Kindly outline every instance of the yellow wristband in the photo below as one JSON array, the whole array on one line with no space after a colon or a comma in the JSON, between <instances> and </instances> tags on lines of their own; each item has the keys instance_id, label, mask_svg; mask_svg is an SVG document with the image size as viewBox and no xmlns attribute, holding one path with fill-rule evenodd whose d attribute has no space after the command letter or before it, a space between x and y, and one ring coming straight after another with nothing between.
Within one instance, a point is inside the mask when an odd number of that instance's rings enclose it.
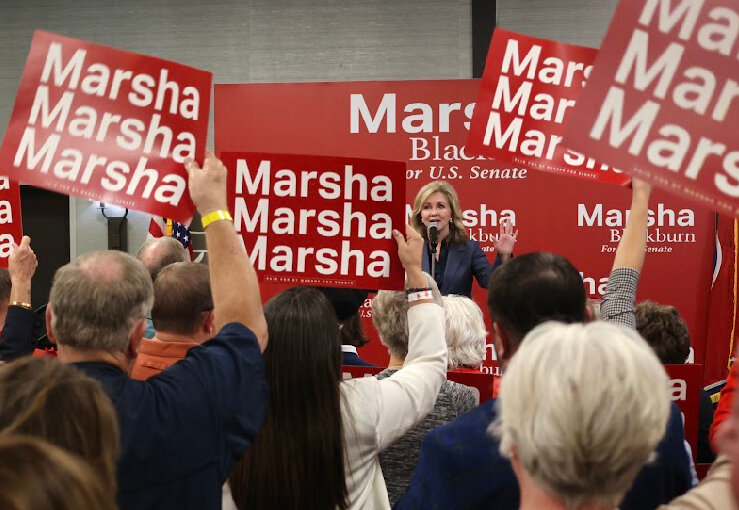
<instances>
[{"instance_id":1,"label":"yellow wristband","mask_svg":"<svg viewBox=\"0 0 739 510\"><path fill-rule=\"evenodd\" d=\"M233 221L231 216L229 212L225 210L216 210L206 215L201 217L201 222L203 229L215 222L223 220Z\"/></svg>"}]
</instances>

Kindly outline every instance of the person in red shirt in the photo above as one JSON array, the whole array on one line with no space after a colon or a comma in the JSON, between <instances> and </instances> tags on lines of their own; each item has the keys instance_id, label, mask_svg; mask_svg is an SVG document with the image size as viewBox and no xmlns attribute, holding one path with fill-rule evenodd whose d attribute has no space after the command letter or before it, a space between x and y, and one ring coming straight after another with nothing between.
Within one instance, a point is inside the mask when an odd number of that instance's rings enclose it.
<instances>
[{"instance_id":1,"label":"person in red shirt","mask_svg":"<svg viewBox=\"0 0 739 510\"><path fill-rule=\"evenodd\" d=\"M720 451L717 444L717 434L723 423L728 419L731 414L732 408L732 404L739 379L739 368L735 362L732 366L727 379L727 383L721 391L718 404L714 412L713 421L710 429L709 440L714 452Z\"/></svg>"}]
</instances>

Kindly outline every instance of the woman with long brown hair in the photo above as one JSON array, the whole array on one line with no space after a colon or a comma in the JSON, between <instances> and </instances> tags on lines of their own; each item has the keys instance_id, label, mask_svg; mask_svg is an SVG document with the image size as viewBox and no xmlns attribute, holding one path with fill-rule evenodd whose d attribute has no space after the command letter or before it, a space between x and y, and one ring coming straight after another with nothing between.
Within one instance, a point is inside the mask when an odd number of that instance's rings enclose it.
<instances>
[{"instance_id":1,"label":"woman with long brown hair","mask_svg":"<svg viewBox=\"0 0 739 510\"><path fill-rule=\"evenodd\" d=\"M405 366L392 377L381 381L371 377L341 381L341 342L336 316L328 300L318 290L298 287L283 292L268 302L264 309L270 340L264 354L266 374L271 390L270 408L258 438L231 471L230 486L237 508L321 509L390 508L386 487L377 455L431 410L446 373L446 346L444 340L443 310L432 299L432 289L421 269L420 258L424 240L409 226L406 238L398 232L394 234L410 288L408 318L410 337Z\"/></svg>"}]
</instances>

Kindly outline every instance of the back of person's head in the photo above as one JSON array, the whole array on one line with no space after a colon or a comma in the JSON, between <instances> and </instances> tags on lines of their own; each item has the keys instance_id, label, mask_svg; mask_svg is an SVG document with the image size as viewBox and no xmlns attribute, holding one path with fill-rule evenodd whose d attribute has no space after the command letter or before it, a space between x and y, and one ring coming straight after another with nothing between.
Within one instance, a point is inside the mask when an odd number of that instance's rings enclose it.
<instances>
[{"instance_id":1,"label":"back of person's head","mask_svg":"<svg viewBox=\"0 0 739 510\"><path fill-rule=\"evenodd\" d=\"M397 359L404 359L408 351L408 341L409 333L407 316L408 304L405 292L380 290L372 301L372 322L378 333L381 343L386 346L390 354Z\"/></svg>"},{"instance_id":2,"label":"back of person's head","mask_svg":"<svg viewBox=\"0 0 739 510\"><path fill-rule=\"evenodd\" d=\"M514 354L522 338L539 324L552 320L565 323L583 322L585 318L586 295L582 278L577 270L568 260L561 256L543 252L534 252L515 257L494 271L488 283L488 307L491 318L508 336L510 344L503 356L507 359Z\"/></svg>"},{"instance_id":3,"label":"back of person's head","mask_svg":"<svg viewBox=\"0 0 739 510\"><path fill-rule=\"evenodd\" d=\"M571 510L585 504L615 508L663 436L669 413L668 381L663 368L649 346L633 331L603 322L566 325L552 322L541 325L528 334L508 366L502 382L499 400L499 423L492 425L490 431L500 436L500 451L525 470L538 488L559 499Z\"/></svg>"},{"instance_id":4,"label":"back of person's head","mask_svg":"<svg viewBox=\"0 0 739 510\"><path fill-rule=\"evenodd\" d=\"M690 351L690 334L687 326L676 307L658 304L652 301L647 300L639 303L635 308L636 322L636 329L653 349L663 364L684 364L689 355Z\"/></svg>"},{"instance_id":5,"label":"back of person's head","mask_svg":"<svg viewBox=\"0 0 739 510\"><path fill-rule=\"evenodd\" d=\"M459 367L476 368L480 366L484 358L487 333L482 312L477 304L472 300L464 296L448 295L442 297L446 318L445 327L448 350L449 368L455 368Z\"/></svg>"},{"instance_id":6,"label":"back of person's head","mask_svg":"<svg viewBox=\"0 0 739 510\"><path fill-rule=\"evenodd\" d=\"M37 438L21 436L0 436L0 507L4 510L34 510L43 509L66 510L113 510L117 508L115 502L115 491L103 483L90 466L77 456Z\"/></svg>"},{"instance_id":7,"label":"back of person's head","mask_svg":"<svg viewBox=\"0 0 739 510\"><path fill-rule=\"evenodd\" d=\"M0 268L0 302L4 302L9 301L12 285L8 269L6 268Z\"/></svg>"},{"instance_id":8,"label":"back of person's head","mask_svg":"<svg viewBox=\"0 0 739 510\"><path fill-rule=\"evenodd\" d=\"M53 359L26 358L0 366L0 437L11 434L21 434L43 439L78 455L90 463L111 488L115 487L115 463L119 448L118 422L111 401L98 382L70 365L63 364Z\"/></svg>"},{"instance_id":9,"label":"back of person's head","mask_svg":"<svg viewBox=\"0 0 739 510\"><path fill-rule=\"evenodd\" d=\"M347 494L344 469L344 446L340 388L341 343L337 318L328 300L317 290L305 287L295 287L282 292L267 302L264 309L269 335L269 343L263 354L267 380L270 386L270 407L257 439L231 471L230 482L233 498L238 508L347 508Z\"/></svg>"},{"instance_id":10,"label":"back of person's head","mask_svg":"<svg viewBox=\"0 0 739 510\"><path fill-rule=\"evenodd\" d=\"M84 255L57 270L53 280L49 298L49 306L51 310L51 330L60 345L82 350L126 351L131 333L137 321L146 317L151 309L153 294L152 283L148 273L140 261L121 251L101 251Z\"/></svg>"},{"instance_id":11,"label":"back of person's head","mask_svg":"<svg viewBox=\"0 0 739 510\"><path fill-rule=\"evenodd\" d=\"M341 341L342 345L350 345L356 347L364 347L370 340L365 334L362 325L360 312L356 312L354 315L340 322L340 327Z\"/></svg>"},{"instance_id":12,"label":"back of person's head","mask_svg":"<svg viewBox=\"0 0 739 510\"><path fill-rule=\"evenodd\" d=\"M135 257L142 262L149 272L152 281L155 280L159 272L165 267L173 263L190 261L190 256L188 252L179 241L170 236L164 236L157 238L149 238L142 244Z\"/></svg>"},{"instance_id":13,"label":"back of person's head","mask_svg":"<svg viewBox=\"0 0 739 510\"><path fill-rule=\"evenodd\" d=\"M365 335L362 327L359 309L365 301L370 291L361 289L322 287L314 287L325 295L331 304L335 312L340 325L342 344L361 347L367 344L369 340Z\"/></svg>"},{"instance_id":14,"label":"back of person's head","mask_svg":"<svg viewBox=\"0 0 739 510\"><path fill-rule=\"evenodd\" d=\"M205 318L214 308L211 292L209 272L208 267L202 264L191 262L178 262L169 265L161 270L154 282L154 301L151 313L153 324L156 331L165 331L185 335L197 332L203 324Z\"/></svg>"}]
</instances>

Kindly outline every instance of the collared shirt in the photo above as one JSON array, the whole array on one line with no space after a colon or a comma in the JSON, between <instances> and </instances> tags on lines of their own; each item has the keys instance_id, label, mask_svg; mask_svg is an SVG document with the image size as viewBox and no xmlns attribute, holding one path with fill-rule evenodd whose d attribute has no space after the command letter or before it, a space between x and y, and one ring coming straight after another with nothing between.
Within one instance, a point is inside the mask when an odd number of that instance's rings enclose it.
<instances>
[{"instance_id":1,"label":"collared shirt","mask_svg":"<svg viewBox=\"0 0 739 510\"><path fill-rule=\"evenodd\" d=\"M132 380L118 368L107 363L87 362L74 364L88 375L100 381L112 400L118 416L121 433L121 453L118 463L118 502L121 510L166 509L220 509L222 486L233 463L255 439L265 414L269 399L262 358L255 335L241 324L233 323L225 326L214 339L191 349L183 360L145 381Z\"/></svg>"},{"instance_id":2,"label":"collared shirt","mask_svg":"<svg viewBox=\"0 0 739 510\"><path fill-rule=\"evenodd\" d=\"M359 366L374 367L377 365L374 365L361 359L358 355L356 346L342 344L342 365L353 366Z\"/></svg>"},{"instance_id":3,"label":"collared shirt","mask_svg":"<svg viewBox=\"0 0 739 510\"><path fill-rule=\"evenodd\" d=\"M183 359L190 349L199 345L197 342L165 342L155 337L151 339L143 338L140 346L138 355L131 373L131 378L139 380L145 380Z\"/></svg>"}]
</instances>

